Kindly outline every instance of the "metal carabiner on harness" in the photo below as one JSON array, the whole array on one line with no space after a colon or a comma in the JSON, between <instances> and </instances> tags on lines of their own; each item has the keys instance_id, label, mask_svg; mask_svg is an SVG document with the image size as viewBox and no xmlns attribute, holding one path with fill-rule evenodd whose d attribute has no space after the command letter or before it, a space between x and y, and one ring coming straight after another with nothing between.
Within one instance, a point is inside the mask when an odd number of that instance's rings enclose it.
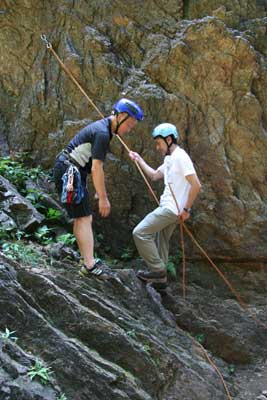
<instances>
[{"instance_id":1,"label":"metal carabiner on harness","mask_svg":"<svg viewBox=\"0 0 267 400\"><path fill-rule=\"evenodd\" d=\"M68 179L66 187L67 192L73 192L74 188L73 184L74 180L74 168L71 164L68 169Z\"/></svg>"}]
</instances>

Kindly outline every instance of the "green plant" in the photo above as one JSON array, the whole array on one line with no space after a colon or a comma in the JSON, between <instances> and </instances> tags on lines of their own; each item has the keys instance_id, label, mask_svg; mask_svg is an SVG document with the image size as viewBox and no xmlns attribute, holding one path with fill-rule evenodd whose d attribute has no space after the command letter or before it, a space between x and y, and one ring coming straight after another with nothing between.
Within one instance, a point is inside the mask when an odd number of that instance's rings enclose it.
<instances>
[{"instance_id":1,"label":"green plant","mask_svg":"<svg viewBox=\"0 0 267 400\"><path fill-rule=\"evenodd\" d=\"M45 173L40 166L37 167L29 169L28 174L27 172L28 177L35 181L39 180L37 179L41 177L43 178L47 176L46 175Z\"/></svg>"},{"instance_id":2,"label":"green plant","mask_svg":"<svg viewBox=\"0 0 267 400\"><path fill-rule=\"evenodd\" d=\"M182 254L179 248L176 252L176 254L169 256L167 266L167 271L171 274L169 275L173 276L175 279L177 275L177 267L181 262L182 258Z\"/></svg>"},{"instance_id":3,"label":"green plant","mask_svg":"<svg viewBox=\"0 0 267 400\"><path fill-rule=\"evenodd\" d=\"M51 236L50 235L53 230L52 228L48 228L46 225L42 225L44 226L39 227L35 233L34 235L41 243L45 245L50 244L51 244L53 240Z\"/></svg>"},{"instance_id":4,"label":"green plant","mask_svg":"<svg viewBox=\"0 0 267 400\"><path fill-rule=\"evenodd\" d=\"M7 328L6 328L4 333L3 331L1 334L1 338L5 341L12 340L16 342L18 338L14 336L12 336L15 332L16 331L11 331Z\"/></svg>"},{"instance_id":5,"label":"green plant","mask_svg":"<svg viewBox=\"0 0 267 400\"><path fill-rule=\"evenodd\" d=\"M49 220L58 220L60 219L62 214L61 211L57 210L53 208L48 208L48 210L46 214L46 218Z\"/></svg>"},{"instance_id":6,"label":"green plant","mask_svg":"<svg viewBox=\"0 0 267 400\"><path fill-rule=\"evenodd\" d=\"M30 236L31 235L24 233L26 232L19 230L14 231L16 232L11 232L11 234L12 238L13 238L20 241L22 238L26 238Z\"/></svg>"},{"instance_id":7,"label":"green plant","mask_svg":"<svg viewBox=\"0 0 267 400\"><path fill-rule=\"evenodd\" d=\"M167 270L170 274L172 276L176 278L177 274L176 272L176 268L175 264L171 261L168 261L167 264Z\"/></svg>"},{"instance_id":8,"label":"green plant","mask_svg":"<svg viewBox=\"0 0 267 400\"><path fill-rule=\"evenodd\" d=\"M57 235L56 241L59 242L60 242L66 245L73 245L75 243L76 239L74 235L70 233L65 233L67 234L62 234L58 236Z\"/></svg>"},{"instance_id":9,"label":"green plant","mask_svg":"<svg viewBox=\"0 0 267 400\"><path fill-rule=\"evenodd\" d=\"M8 230L5 228L1 226L0 227L0 242L1 242L11 237L10 236L11 229L9 230Z\"/></svg>"},{"instance_id":10,"label":"green plant","mask_svg":"<svg viewBox=\"0 0 267 400\"><path fill-rule=\"evenodd\" d=\"M50 371L50 367L46 367L43 363L43 362L37 359L36 358L35 364L28 370L27 374L30 378L32 380L36 378L38 378L43 385L45 385L49 383L50 381L50 376L52 373L52 371Z\"/></svg>"},{"instance_id":11,"label":"green plant","mask_svg":"<svg viewBox=\"0 0 267 400\"><path fill-rule=\"evenodd\" d=\"M28 265L35 266L39 264L40 262L40 255L34 249L22 242L7 242L2 245L2 250L5 256L11 259L19 261L24 265Z\"/></svg>"},{"instance_id":12,"label":"green plant","mask_svg":"<svg viewBox=\"0 0 267 400\"><path fill-rule=\"evenodd\" d=\"M26 238L30 236L23 231L16 229L16 227L15 226L11 226L5 227L0 226L0 244L5 242L8 240L21 240L22 238Z\"/></svg>"},{"instance_id":13,"label":"green plant","mask_svg":"<svg viewBox=\"0 0 267 400\"><path fill-rule=\"evenodd\" d=\"M26 187L25 183L29 178L36 181L40 176L45 177L45 174L40 167L32 168L26 168L20 160L22 157L22 155L16 155L17 160L10 157L4 157L0 158L0 175L4 176L7 179L16 186L19 191L24 194L26 193Z\"/></svg>"},{"instance_id":14,"label":"green plant","mask_svg":"<svg viewBox=\"0 0 267 400\"><path fill-rule=\"evenodd\" d=\"M131 259L133 255L133 250L129 247L125 248L122 251L122 253L120 257L122 260L127 261Z\"/></svg>"},{"instance_id":15,"label":"green plant","mask_svg":"<svg viewBox=\"0 0 267 400\"><path fill-rule=\"evenodd\" d=\"M67 398L64 393L62 394L58 397L57 398L56 400L67 400Z\"/></svg>"},{"instance_id":16,"label":"green plant","mask_svg":"<svg viewBox=\"0 0 267 400\"><path fill-rule=\"evenodd\" d=\"M126 334L130 337L136 337L136 331L133 329L126 332Z\"/></svg>"},{"instance_id":17,"label":"green plant","mask_svg":"<svg viewBox=\"0 0 267 400\"><path fill-rule=\"evenodd\" d=\"M149 354L151 351L151 346L149 344L146 344L142 345L141 349L145 352Z\"/></svg>"},{"instance_id":18,"label":"green plant","mask_svg":"<svg viewBox=\"0 0 267 400\"><path fill-rule=\"evenodd\" d=\"M195 335L195 339L201 344L203 344L205 341L205 334L201 333L199 333Z\"/></svg>"},{"instance_id":19,"label":"green plant","mask_svg":"<svg viewBox=\"0 0 267 400\"><path fill-rule=\"evenodd\" d=\"M46 210L46 208L41 202L43 198L43 195L39 190L30 188L30 189L25 190L27 191L27 195L25 196L34 206L37 209L41 212L45 210Z\"/></svg>"},{"instance_id":20,"label":"green plant","mask_svg":"<svg viewBox=\"0 0 267 400\"><path fill-rule=\"evenodd\" d=\"M229 364L228 369L230 375L233 375L235 372L235 366L233 364Z\"/></svg>"},{"instance_id":21,"label":"green plant","mask_svg":"<svg viewBox=\"0 0 267 400\"><path fill-rule=\"evenodd\" d=\"M11 182L15 185L24 187L25 180L27 177L26 173L24 169L20 163L11 159L10 157L2 157L4 158L0 158L0 174L2 175Z\"/></svg>"}]
</instances>

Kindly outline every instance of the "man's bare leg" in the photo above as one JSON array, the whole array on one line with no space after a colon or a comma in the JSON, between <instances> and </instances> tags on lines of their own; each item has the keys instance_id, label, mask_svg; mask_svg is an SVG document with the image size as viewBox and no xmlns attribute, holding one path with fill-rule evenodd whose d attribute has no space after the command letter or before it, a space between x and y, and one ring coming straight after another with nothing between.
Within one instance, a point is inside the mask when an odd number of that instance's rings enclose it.
<instances>
[{"instance_id":1,"label":"man's bare leg","mask_svg":"<svg viewBox=\"0 0 267 400\"><path fill-rule=\"evenodd\" d=\"M74 219L73 231L76 238L79 249L85 265L89 268L92 268L95 262L94 257L94 240L92 228L92 215L90 216L80 217Z\"/></svg>"}]
</instances>

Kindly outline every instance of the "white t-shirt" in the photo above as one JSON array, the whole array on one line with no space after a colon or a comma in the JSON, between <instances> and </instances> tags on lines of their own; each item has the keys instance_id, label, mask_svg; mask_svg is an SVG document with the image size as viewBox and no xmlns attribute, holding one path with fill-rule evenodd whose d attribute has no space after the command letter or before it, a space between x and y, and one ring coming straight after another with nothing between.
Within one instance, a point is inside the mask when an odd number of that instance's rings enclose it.
<instances>
[{"instance_id":1,"label":"white t-shirt","mask_svg":"<svg viewBox=\"0 0 267 400\"><path fill-rule=\"evenodd\" d=\"M157 169L164 174L164 182L165 186L164 191L160 199L160 206L168 209L177 215L182 212L183 208L185 207L191 185L190 184L185 177L188 175L196 174L196 172L192 162L188 154L181 148L178 145L177 147L170 156L165 156L164 163ZM180 213L177 209L177 206L173 197L169 185L170 184L176 198L179 207Z\"/></svg>"}]
</instances>

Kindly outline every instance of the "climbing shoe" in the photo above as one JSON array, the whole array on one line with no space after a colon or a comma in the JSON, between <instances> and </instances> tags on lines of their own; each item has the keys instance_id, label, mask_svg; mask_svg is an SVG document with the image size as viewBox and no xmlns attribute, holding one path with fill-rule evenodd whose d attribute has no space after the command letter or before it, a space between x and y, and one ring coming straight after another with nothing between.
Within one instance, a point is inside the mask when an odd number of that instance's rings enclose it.
<instances>
[{"instance_id":1,"label":"climbing shoe","mask_svg":"<svg viewBox=\"0 0 267 400\"><path fill-rule=\"evenodd\" d=\"M86 265L82 266L79 272L80 276L84 277L85 276L89 277L91 276L101 280L107 280L111 278L112 277L110 271L109 267L105 264L99 259L98 259L92 268L88 268Z\"/></svg>"}]
</instances>

